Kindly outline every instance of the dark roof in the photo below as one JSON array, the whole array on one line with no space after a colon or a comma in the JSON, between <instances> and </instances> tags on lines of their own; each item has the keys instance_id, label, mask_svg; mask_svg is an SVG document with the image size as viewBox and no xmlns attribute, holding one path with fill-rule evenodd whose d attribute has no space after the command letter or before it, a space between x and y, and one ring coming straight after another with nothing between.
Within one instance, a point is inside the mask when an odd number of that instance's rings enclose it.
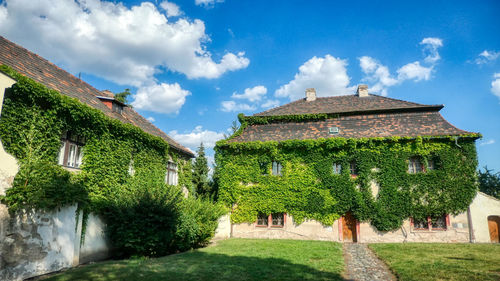
<instances>
[{"instance_id":1,"label":"dark roof","mask_svg":"<svg viewBox=\"0 0 500 281\"><path fill-rule=\"evenodd\" d=\"M313 101L306 101L304 98L260 113L254 114L254 116L269 116L286 115L307 114L330 113L343 113L378 112L418 110L434 110L438 111L443 108L443 105L426 105L389 98L371 94L366 97L360 97L356 95L350 95L327 97L320 97Z\"/></svg>"},{"instance_id":2,"label":"dark roof","mask_svg":"<svg viewBox=\"0 0 500 281\"><path fill-rule=\"evenodd\" d=\"M102 92L43 58L12 42L0 36L0 65L3 64L9 66L19 73L24 75L38 82L67 96L75 98L83 103L88 105L101 111L108 116L119 120L125 123L129 123L140 128L145 132L162 138L175 149L193 158L194 154L188 149L175 141L162 131L130 107L125 107L121 114L114 112L101 102L97 97L106 95Z\"/></svg>"},{"instance_id":3,"label":"dark roof","mask_svg":"<svg viewBox=\"0 0 500 281\"><path fill-rule=\"evenodd\" d=\"M248 126L240 135L228 141L232 142L267 141L279 141L295 139L301 140L306 139L312 139L336 137L353 138L388 137L395 136L406 137L429 136L443 136L471 134L469 132L458 129L446 121L438 111L428 111L426 112L404 112L340 116L340 117L323 120L302 122L282 122ZM338 127L340 132L336 135L329 135L329 127Z\"/></svg>"}]
</instances>

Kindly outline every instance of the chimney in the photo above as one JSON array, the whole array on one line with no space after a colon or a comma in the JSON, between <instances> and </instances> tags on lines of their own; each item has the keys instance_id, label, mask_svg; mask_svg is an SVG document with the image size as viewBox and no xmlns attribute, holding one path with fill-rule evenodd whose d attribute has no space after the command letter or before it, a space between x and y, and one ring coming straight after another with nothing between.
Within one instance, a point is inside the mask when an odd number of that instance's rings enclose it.
<instances>
[{"instance_id":1,"label":"chimney","mask_svg":"<svg viewBox=\"0 0 500 281\"><path fill-rule=\"evenodd\" d=\"M316 99L316 90L313 88L307 88L305 92L306 96L306 101L310 102L311 101L315 101Z\"/></svg>"},{"instance_id":2,"label":"chimney","mask_svg":"<svg viewBox=\"0 0 500 281\"><path fill-rule=\"evenodd\" d=\"M357 90L356 95L358 95L358 97L368 97L369 95L368 90L368 86L364 84L361 84L360 86L359 84Z\"/></svg>"}]
</instances>

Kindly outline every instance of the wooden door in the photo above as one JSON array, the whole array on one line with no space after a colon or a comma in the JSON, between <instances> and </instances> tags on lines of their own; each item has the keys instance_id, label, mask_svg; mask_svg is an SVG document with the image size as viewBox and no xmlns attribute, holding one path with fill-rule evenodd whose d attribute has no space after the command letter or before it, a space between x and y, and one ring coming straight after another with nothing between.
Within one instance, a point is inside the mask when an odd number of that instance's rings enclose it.
<instances>
[{"instance_id":1,"label":"wooden door","mask_svg":"<svg viewBox=\"0 0 500 281\"><path fill-rule=\"evenodd\" d=\"M499 243L499 236L500 220L500 216L489 216L488 219L488 228L489 226L490 239L492 243Z\"/></svg>"},{"instance_id":2,"label":"wooden door","mask_svg":"<svg viewBox=\"0 0 500 281\"><path fill-rule=\"evenodd\" d=\"M343 235L343 241L350 242L357 242L357 238L356 225L357 224L356 220L352 214L351 212L347 212L344 216L342 222L343 220L343 229L342 227Z\"/></svg>"}]
</instances>

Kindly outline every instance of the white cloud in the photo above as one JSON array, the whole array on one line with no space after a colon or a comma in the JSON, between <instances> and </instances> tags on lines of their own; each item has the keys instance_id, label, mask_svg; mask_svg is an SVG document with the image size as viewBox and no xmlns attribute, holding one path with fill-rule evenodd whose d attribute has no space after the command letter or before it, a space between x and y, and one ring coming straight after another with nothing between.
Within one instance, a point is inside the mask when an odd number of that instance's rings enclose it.
<instances>
[{"instance_id":1,"label":"white cloud","mask_svg":"<svg viewBox=\"0 0 500 281\"><path fill-rule=\"evenodd\" d=\"M494 75L494 79L491 84L491 92L499 98L500 98L500 73L495 73Z\"/></svg>"},{"instance_id":2,"label":"white cloud","mask_svg":"<svg viewBox=\"0 0 500 281\"><path fill-rule=\"evenodd\" d=\"M225 112L233 112L240 111L238 112L245 111L251 111L256 110L256 106L243 103L237 103L234 101L223 101L221 104L221 110Z\"/></svg>"},{"instance_id":3,"label":"white cloud","mask_svg":"<svg viewBox=\"0 0 500 281\"><path fill-rule=\"evenodd\" d=\"M173 17L182 15L182 12L177 4L171 2L165 1L164 1L160 3L160 7L164 9L166 11L167 17Z\"/></svg>"},{"instance_id":4,"label":"white cloud","mask_svg":"<svg viewBox=\"0 0 500 281\"><path fill-rule=\"evenodd\" d=\"M477 64L484 64L489 62L494 61L500 57L500 51L496 52L497 51L491 51L485 50L479 54L478 57L473 61Z\"/></svg>"},{"instance_id":5,"label":"white cloud","mask_svg":"<svg viewBox=\"0 0 500 281\"><path fill-rule=\"evenodd\" d=\"M146 119L152 123L156 121L154 117L147 117Z\"/></svg>"},{"instance_id":6,"label":"white cloud","mask_svg":"<svg viewBox=\"0 0 500 281\"><path fill-rule=\"evenodd\" d=\"M195 0L195 4L199 6L212 7L216 4L214 3L221 3L225 1L223 0Z\"/></svg>"},{"instance_id":7,"label":"white cloud","mask_svg":"<svg viewBox=\"0 0 500 281\"><path fill-rule=\"evenodd\" d=\"M480 142L479 146L480 145L481 146L494 144L495 142L495 140L493 139L491 139L486 141Z\"/></svg>"},{"instance_id":8,"label":"white cloud","mask_svg":"<svg viewBox=\"0 0 500 281\"><path fill-rule=\"evenodd\" d=\"M246 99L251 102L255 102L261 100L263 96L265 96L267 92L267 88L261 85L251 88L247 88L245 89L243 94L238 94L234 92L231 97L235 99Z\"/></svg>"},{"instance_id":9,"label":"white cloud","mask_svg":"<svg viewBox=\"0 0 500 281\"><path fill-rule=\"evenodd\" d=\"M206 149L211 149L215 146L215 142L225 137L223 132L218 132L207 130L203 130L203 126L196 126L191 132L180 133L176 130L171 131L167 134L181 144L189 148L194 151L196 151L202 141Z\"/></svg>"},{"instance_id":10,"label":"white cloud","mask_svg":"<svg viewBox=\"0 0 500 281\"><path fill-rule=\"evenodd\" d=\"M382 64L374 58L367 56L359 57L360 66L365 76L362 80L372 83L370 88L370 92L375 93L379 93L385 96L388 94L388 88L395 85L400 84L407 80L412 80L416 82L424 80L429 80L432 78L432 74L435 65L440 58L438 51L438 48L443 46L442 40L438 38L425 38L419 43L424 46L424 50L429 54L424 58L424 62L429 66L423 66L420 61L417 61L406 64L396 70L397 76L393 77L390 72L388 67Z\"/></svg>"},{"instance_id":11,"label":"white cloud","mask_svg":"<svg viewBox=\"0 0 500 281\"><path fill-rule=\"evenodd\" d=\"M430 37L426 38L424 38L419 44L424 45L424 51L425 51L429 52L425 59L425 62L429 63L433 63L437 62L440 58L440 56L438 52L438 48L443 46L442 39L438 38Z\"/></svg>"},{"instance_id":12,"label":"white cloud","mask_svg":"<svg viewBox=\"0 0 500 281\"><path fill-rule=\"evenodd\" d=\"M154 81L154 75L164 68L185 74L189 78L217 78L226 72L246 68L250 62L243 52L224 54L219 62L214 61L211 54L206 48L206 43L211 40L205 32L204 22L197 19L191 21L183 17L172 22L153 4L148 1L129 8L120 3L97 0L87 1L42 0L6 0L0 7L0 34L34 51L51 60L62 64L73 73L84 72L102 77L120 84L140 86ZM163 2L159 5L171 15L181 12L168 2Z\"/></svg>"},{"instance_id":13,"label":"white cloud","mask_svg":"<svg viewBox=\"0 0 500 281\"><path fill-rule=\"evenodd\" d=\"M159 84L155 84L139 88L132 104L135 108L150 111L161 113L173 113L177 114L184 103L186 96L191 95L189 91L182 89L178 83L170 84L163 83Z\"/></svg>"},{"instance_id":14,"label":"white cloud","mask_svg":"<svg viewBox=\"0 0 500 281\"><path fill-rule=\"evenodd\" d=\"M287 84L280 87L275 93L275 97L287 97L291 100L299 99L305 96L305 88L315 88L318 96L330 96L350 94L354 91L354 87L349 87L350 78L347 74L346 66L348 61L328 55L327 54L325 57L317 57L315 56L299 67L299 72L295 74L294 79Z\"/></svg>"},{"instance_id":15,"label":"white cloud","mask_svg":"<svg viewBox=\"0 0 500 281\"><path fill-rule=\"evenodd\" d=\"M264 108L270 108L279 106L280 104L279 100L268 100L262 104L261 107Z\"/></svg>"}]
</instances>

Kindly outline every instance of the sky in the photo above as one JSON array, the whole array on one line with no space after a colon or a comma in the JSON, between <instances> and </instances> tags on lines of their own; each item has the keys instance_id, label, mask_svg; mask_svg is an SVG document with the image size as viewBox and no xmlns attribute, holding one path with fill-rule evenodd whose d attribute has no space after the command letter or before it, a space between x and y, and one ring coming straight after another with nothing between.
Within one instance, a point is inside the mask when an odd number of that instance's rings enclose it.
<instances>
[{"instance_id":1,"label":"sky","mask_svg":"<svg viewBox=\"0 0 500 281\"><path fill-rule=\"evenodd\" d=\"M230 133L229 128L240 112L249 115L304 97L305 88L315 88L318 96L354 94L358 84L368 84L370 93L425 104L445 104L441 114L454 126L467 131L481 133L484 137L477 141L479 166L500 171L500 16L500 1L275 1L200 0L170 1L36 0L0 0L0 35L42 56L99 89L120 92L129 87L133 95L129 100L135 109L180 143L195 151L202 140L207 149L209 161L213 161L213 147L216 141Z\"/></svg>"}]
</instances>

